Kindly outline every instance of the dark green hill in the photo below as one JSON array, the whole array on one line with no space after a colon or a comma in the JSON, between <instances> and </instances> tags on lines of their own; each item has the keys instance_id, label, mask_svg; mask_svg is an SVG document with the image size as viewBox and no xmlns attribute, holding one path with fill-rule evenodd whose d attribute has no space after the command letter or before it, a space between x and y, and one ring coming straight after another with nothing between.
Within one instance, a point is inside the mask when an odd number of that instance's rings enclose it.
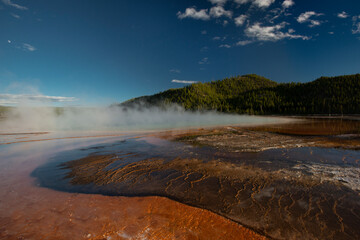
<instances>
[{"instance_id":1,"label":"dark green hill","mask_svg":"<svg viewBox=\"0 0 360 240\"><path fill-rule=\"evenodd\" d=\"M260 76L254 75L247 75L229 78L224 79L207 83L198 83L177 89L172 89L150 96L141 97L129 100L121 104L121 106L129 107L137 105L150 106L165 106L170 103L175 103L181 105L188 110L217 110L223 112L230 112L254 114L360 114L360 74L355 75L333 77L322 77L312 82L304 83L290 83L280 84Z\"/></svg>"}]
</instances>

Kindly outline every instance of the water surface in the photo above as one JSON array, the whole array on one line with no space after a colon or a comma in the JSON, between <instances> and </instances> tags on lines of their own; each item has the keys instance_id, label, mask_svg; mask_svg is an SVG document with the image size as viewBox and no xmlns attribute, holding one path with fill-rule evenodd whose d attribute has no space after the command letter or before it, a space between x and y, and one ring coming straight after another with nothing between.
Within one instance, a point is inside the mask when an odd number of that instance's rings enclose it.
<instances>
[{"instance_id":1,"label":"water surface","mask_svg":"<svg viewBox=\"0 0 360 240\"><path fill-rule=\"evenodd\" d=\"M207 209L276 239L358 239L360 235L358 228L360 223L359 170L360 151L311 147L287 149L274 149L256 153L225 153L209 147L196 147L182 143L168 141L152 137L144 137L84 148L59 154L46 164L36 169L31 175L37 178L40 185L60 191L99 194L111 196L165 196L189 205Z\"/></svg>"}]
</instances>

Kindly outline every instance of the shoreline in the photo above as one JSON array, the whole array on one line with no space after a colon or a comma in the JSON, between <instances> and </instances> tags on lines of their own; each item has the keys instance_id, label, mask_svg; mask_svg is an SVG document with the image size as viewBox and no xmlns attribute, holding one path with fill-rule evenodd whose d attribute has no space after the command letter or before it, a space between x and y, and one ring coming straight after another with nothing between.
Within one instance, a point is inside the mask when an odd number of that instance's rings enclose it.
<instances>
[{"instance_id":1,"label":"shoreline","mask_svg":"<svg viewBox=\"0 0 360 240\"><path fill-rule=\"evenodd\" d=\"M208 210L272 238L301 239L327 238L348 239L358 239L360 233L356 227L360 219L354 212L360 210L359 180L355 177L360 173L359 152L350 150L338 150L332 145L328 145L333 135L315 136L302 136L310 130L304 127L305 124L322 132L314 122L307 121L300 123L292 123L291 126L298 126L297 132L288 134L267 132L263 129L250 129L231 127L189 130L167 131L147 135L137 139L131 139L98 149L84 149L84 157L68 161L59 156L63 163L52 166L44 166L50 177L35 174L42 186L67 192L92 193L114 196L162 196L193 206ZM267 140L270 145L282 141L286 143L283 147L266 150L250 151L246 148L239 152L229 150L230 144L237 143L255 145L263 148ZM212 137L214 143L225 143L217 147L207 144L200 147L195 144L189 144L194 133L197 134L195 141L207 141ZM311 147L298 146L300 138L306 143L311 138L321 138ZM334 127L329 133L349 131L349 125L340 124L340 128ZM63 185L58 183L51 175L63 176L69 184ZM328 144L326 149L313 147L316 143ZM177 138L186 134L189 138L184 141ZM355 135L354 146L358 144L359 136ZM277 126L265 126L278 131ZM346 145L341 138L335 141ZM282 125L284 131L287 131L287 125ZM324 142L321 137L330 140ZM245 138L242 142L237 138Z\"/></svg>"},{"instance_id":2,"label":"shoreline","mask_svg":"<svg viewBox=\"0 0 360 240\"><path fill-rule=\"evenodd\" d=\"M298 121L300 120L293 120L285 118L267 117L259 117L259 119L269 118L275 120L268 123L264 122L255 123L251 124L250 123L226 124L211 124L203 126L184 126L164 128L153 129L123 130L90 130L77 130L73 131L71 130L39 131L20 131L10 132L8 131L4 132L0 131L0 145L5 145L9 144L22 143L37 141L45 141L65 139L78 138L86 138L107 137L127 135L134 135L138 134L143 135L154 135L165 132L189 131L199 129L208 129L219 128L225 126L240 126L245 127L276 124L278 120L281 124L285 124L291 122ZM44 139L39 137L44 136Z\"/></svg>"},{"instance_id":3,"label":"shoreline","mask_svg":"<svg viewBox=\"0 0 360 240\"><path fill-rule=\"evenodd\" d=\"M9 145L3 149L9 149L9 153L2 152L3 159L0 163L2 171L0 171L0 193L1 197L0 218L0 239L16 239L20 238L33 239L41 239L46 238L55 239L90 239L97 240L109 238L114 239L122 239L126 238L141 239L145 237L152 240L163 239L198 239L198 235L205 239L221 238L234 239L241 237L245 239L266 240L266 238L251 230L221 216L201 208L196 208L165 197L141 197L107 196L96 194L88 194L70 193L41 187L31 173L37 168L52 158L54 152L57 154L71 150L91 148L94 146L109 145L113 144L114 140L90 139L86 142L82 139L65 140L56 143L49 141ZM121 141L128 138L122 136L117 139Z\"/></svg>"},{"instance_id":4,"label":"shoreline","mask_svg":"<svg viewBox=\"0 0 360 240\"><path fill-rule=\"evenodd\" d=\"M355 227L360 220L351 212L360 210L360 205L351 201L359 198L358 190L359 182L352 186L342 181L353 181L340 174L360 174L350 169L343 171L344 165L358 166L356 152L347 152L346 157L341 159L341 153L329 145L325 150L300 146L290 148L291 144L298 144L299 138L305 142L312 138L321 139L332 139L334 135L314 136L303 136L309 129L303 128L305 123L323 133L311 120L274 125L238 127L234 126L186 129L165 131L152 131L142 135L117 136L106 144L95 144L79 149L74 146L73 151L59 152L48 164L37 166L30 176L37 179L37 191L54 192L60 196L80 196L84 201L90 197L102 196L108 200L102 202L105 211L107 201L114 199L127 199L127 196L156 196L148 198L158 202L165 197L171 206L174 199L177 203L195 207L201 212L206 211L235 224L228 230L240 234L238 227L251 234L262 234L261 238L312 239L316 236L322 238L336 237L343 240L345 235L356 239L360 234ZM230 151L232 143L242 143L237 138L245 138L243 142L262 147L261 141L269 140L269 145L283 140L286 144L283 149L279 148L250 152L245 147L243 151ZM214 143L225 143L217 148L208 144L201 148L192 143L194 134L203 142L213 138ZM350 130L349 125L343 125L333 128L330 133ZM314 228L302 223L312 222L313 217L325 215L314 224ZM357 144L360 135L356 134L349 138ZM83 142L87 136L82 136L69 141ZM330 157L324 166L323 159L316 157L324 155ZM143 199L143 197L132 197L126 202L136 204L133 199ZM108 231L111 237L125 232ZM348 144L342 137L333 141ZM187 141L178 140L179 136L188 136ZM321 232L313 230L320 226L326 226ZM173 221L181 223L189 215ZM298 127L295 132L286 132L294 126ZM345 229L347 235L341 232L341 223ZM33 146L48 142L32 142ZM177 208L184 209L174 203L174 212ZM302 159L309 159L313 161L308 163ZM70 139L63 139L65 144ZM23 146L15 144L11 147ZM337 217L344 219L339 222Z\"/></svg>"}]
</instances>

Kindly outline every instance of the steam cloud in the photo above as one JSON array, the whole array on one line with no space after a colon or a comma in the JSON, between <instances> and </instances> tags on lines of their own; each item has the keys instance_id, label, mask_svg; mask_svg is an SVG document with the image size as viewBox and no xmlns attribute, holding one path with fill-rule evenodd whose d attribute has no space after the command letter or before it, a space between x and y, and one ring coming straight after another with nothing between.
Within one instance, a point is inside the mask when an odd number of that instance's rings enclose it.
<instances>
[{"instance_id":1,"label":"steam cloud","mask_svg":"<svg viewBox=\"0 0 360 240\"><path fill-rule=\"evenodd\" d=\"M24 132L47 131L81 130L92 131L101 131L118 130L122 131L147 130L194 127L206 126L225 125L244 124L248 125L252 124L273 123L283 121L282 119L227 114L223 114L215 112L189 112L178 106L171 106L165 109L159 107L126 109L118 107L90 108L80 108L70 107L64 108L42 107L17 107L12 109L0 118L0 132Z\"/></svg>"}]
</instances>

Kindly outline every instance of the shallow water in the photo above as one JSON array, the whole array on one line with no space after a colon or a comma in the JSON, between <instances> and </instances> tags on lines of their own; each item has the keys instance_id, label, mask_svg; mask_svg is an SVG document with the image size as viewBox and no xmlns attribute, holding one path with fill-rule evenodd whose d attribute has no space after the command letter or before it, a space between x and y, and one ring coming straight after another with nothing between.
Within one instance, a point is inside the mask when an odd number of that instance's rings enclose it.
<instances>
[{"instance_id":1,"label":"shallow water","mask_svg":"<svg viewBox=\"0 0 360 240\"><path fill-rule=\"evenodd\" d=\"M249 227L277 239L322 239L326 238L347 239L359 239L360 233L357 227L360 223L359 170L360 151L324 148L273 149L257 153L226 153L207 147L200 148L176 142L171 142L152 137L143 137L64 152L54 157L46 164L36 169L32 174L42 186L62 191L109 195L110 196L165 196L190 205L205 208Z\"/></svg>"},{"instance_id":2,"label":"shallow water","mask_svg":"<svg viewBox=\"0 0 360 240\"><path fill-rule=\"evenodd\" d=\"M83 239L122 239L129 237L136 239L224 239L249 238L260 239L261 237L235 223L239 223L275 239L360 239L360 234L360 181L360 152L353 150L311 147L286 149L273 149L256 153L234 153L221 151L208 147L196 147L178 142L173 142L154 137L152 132L78 132L67 131L46 133L0 135L0 239L68 239L72 238Z\"/></svg>"},{"instance_id":3,"label":"shallow water","mask_svg":"<svg viewBox=\"0 0 360 240\"><path fill-rule=\"evenodd\" d=\"M165 198L155 197L140 198L112 197L99 195L71 193L56 191L46 188L40 187L36 180L30 176L35 169L60 155L71 157L72 152L86 153L89 148L95 151L103 146L112 144L134 136L128 135L114 137L66 138L32 142L0 145L0 239L145 239L199 239L199 237L206 239L217 239L224 237L233 240L235 236L250 237L257 239L263 239L262 237L228 220L210 212L188 206ZM48 135L46 139L52 139Z\"/></svg>"}]
</instances>

